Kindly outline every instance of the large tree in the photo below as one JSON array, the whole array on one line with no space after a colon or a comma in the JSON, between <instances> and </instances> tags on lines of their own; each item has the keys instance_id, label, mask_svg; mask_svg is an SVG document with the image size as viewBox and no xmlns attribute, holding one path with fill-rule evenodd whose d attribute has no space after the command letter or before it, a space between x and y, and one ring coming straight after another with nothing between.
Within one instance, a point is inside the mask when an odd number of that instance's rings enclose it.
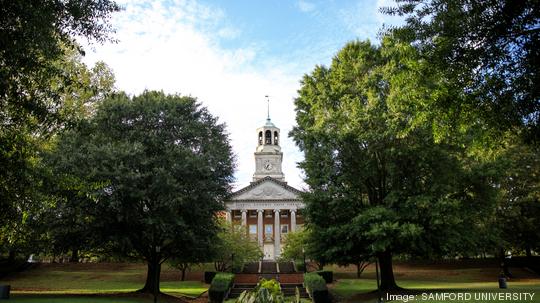
<instances>
[{"instance_id":1,"label":"large tree","mask_svg":"<svg viewBox=\"0 0 540 303\"><path fill-rule=\"evenodd\" d=\"M20 213L28 216L36 204L36 188L40 186L34 165L39 157L38 151L44 140L58 129L66 126L66 121L71 120L64 106L68 95L78 92L86 84L78 82L79 78L68 69L64 63L72 50L82 53L82 49L74 42L77 37L99 42L106 41L112 31L109 21L112 14L120 9L113 1L105 0L84 1L60 0L29 1L25 0L2 0L0 4L0 81L0 168L0 228L15 232L16 228L25 225Z\"/></svg>"},{"instance_id":2,"label":"large tree","mask_svg":"<svg viewBox=\"0 0 540 303\"><path fill-rule=\"evenodd\" d=\"M499 184L501 193L494 224L498 226L501 232L500 237L502 241L499 244L507 249L512 249L519 252L524 250L527 256L531 256L533 251L537 251L540 247L540 154L538 148L525 145L518 140L514 140L514 142L507 148L499 159L501 176Z\"/></svg>"},{"instance_id":3,"label":"large tree","mask_svg":"<svg viewBox=\"0 0 540 303\"><path fill-rule=\"evenodd\" d=\"M165 94L161 92L145 92L141 95L130 98L123 93L112 97L100 104L94 118L78 127L75 143L79 152L68 155L66 161L79 168L74 172L81 172L86 184L100 184L99 189L91 191L91 207L86 208L94 219L92 223L95 232L91 235L116 253L145 260L148 265L147 281L141 291L150 292L159 287L159 275L162 262L173 256L185 261L184 254L190 258L192 247L209 247L214 241L219 228L216 213L223 208L222 201L230 191L233 169L233 157L224 126L193 98Z\"/></svg>"},{"instance_id":4,"label":"large tree","mask_svg":"<svg viewBox=\"0 0 540 303\"><path fill-rule=\"evenodd\" d=\"M500 134L508 130L520 132L526 140L538 143L540 139L540 92L538 84L540 80L540 2L533 0L490 0L484 1L466 0L396 0L398 7L382 9L388 13L404 16L406 21L405 25L391 30L394 35L404 41L412 43L429 63L426 67L441 72L447 85L454 93L453 98L436 100L435 104L438 119L454 126L453 131L466 130L471 128L486 129L483 133L475 132L490 141L496 141Z\"/></svg>"},{"instance_id":5,"label":"large tree","mask_svg":"<svg viewBox=\"0 0 540 303\"><path fill-rule=\"evenodd\" d=\"M12 125L5 128L0 128L0 142L2 143L0 161L5 169L0 174L0 194L3 212L0 216L0 252L9 251L12 257L17 253L37 253L37 241L36 236L42 238L45 221L50 219L54 220L55 216L48 217L45 213L57 202L54 198L62 186L66 190L67 180L62 180L58 171L52 172L47 169L50 158L43 160L43 156L48 154L47 150L56 144L55 132L36 129L38 123ZM95 109L96 104L106 96L114 91L114 76L105 63L99 62L91 69L82 62L81 55L76 51L67 49L65 55L54 62L55 67L63 71L62 79L70 81L64 82L58 78L50 79L50 88L56 91L63 104L57 108L59 114L66 118L69 123L63 123L63 128L69 127L84 119L89 118ZM74 150L65 150L63 156L77 151L75 147Z\"/></svg>"},{"instance_id":6,"label":"large tree","mask_svg":"<svg viewBox=\"0 0 540 303\"><path fill-rule=\"evenodd\" d=\"M432 131L432 121L414 119L428 108L429 101L448 92L437 81L437 75L422 74L421 61L412 47L385 38L379 48L367 42L350 42L333 59L330 67L318 66L311 74L304 77L296 103L297 125L291 133L306 158L300 165L306 173L306 182L312 190L305 194L307 226L318 241L331 244L322 247L328 262L343 262L345 253L360 257L366 254L377 255L381 269L383 290L397 287L393 274L392 255L433 256L450 254L472 242L475 235L464 231L473 225L479 213L493 201L484 176L475 170L475 162L467 158L460 146L446 141L437 142Z\"/></svg>"}]
</instances>

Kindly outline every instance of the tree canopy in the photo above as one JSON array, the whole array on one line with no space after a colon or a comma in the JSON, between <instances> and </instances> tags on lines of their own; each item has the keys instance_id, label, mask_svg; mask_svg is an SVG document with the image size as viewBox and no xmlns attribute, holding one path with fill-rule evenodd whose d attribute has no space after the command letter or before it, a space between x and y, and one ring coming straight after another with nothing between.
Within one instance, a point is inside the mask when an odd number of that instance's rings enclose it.
<instances>
[{"instance_id":1,"label":"tree canopy","mask_svg":"<svg viewBox=\"0 0 540 303\"><path fill-rule=\"evenodd\" d=\"M3 16L0 23L0 103L2 110L2 127L24 123L31 117L46 128L61 121L61 117L58 111L62 98L58 91L58 86L69 86L73 79L64 78L63 70L54 62L64 57L68 49L76 49L82 53L82 49L75 43L75 37L81 37L93 41L102 42L107 40L113 31L109 23L111 14L121 9L115 2L108 0L82 1L60 0L32 1L16 0L2 2L0 13ZM57 85L51 85L51 79L57 79Z\"/></svg>"},{"instance_id":2,"label":"tree canopy","mask_svg":"<svg viewBox=\"0 0 540 303\"><path fill-rule=\"evenodd\" d=\"M300 165L306 173L306 182L312 190L305 194L307 225L318 243L335 243L324 248L328 263L344 261L344 255L359 257L375 254L381 263L382 288L396 288L391 264L392 254L406 254L414 256L448 255L476 239L470 231L465 238L464 231L476 223L481 211L493 204L492 192L487 184L489 176L484 176L472 159L468 158L461 146L447 141L438 142L433 134L430 119L414 120L428 108L429 101L448 92L433 74L423 74L422 62L414 48L404 43L398 43L391 39L384 39L380 47L364 42L349 42L333 59L330 67L319 66L310 74L304 77L296 103L297 125L291 133L306 158Z\"/></svg>"},{"instance_id":3,"label":"tree canopy","mask_svg":"<svg viewBox=\"0 0 540 303\"><path fill-rule=\"evenodd\" d=\"M4 250L30 253L27 249L34 249L46 239L37 239L45 234L43 225L47 220L55 218L45 215L50 206L55 203L53 190L66 189L67 180L58 179L54 172L48 169L51 158L47 157L49 151L56 143L55 135L60 129L54 131L39 128L33 119L26 123L0 126L0 162L5 169L0 172L0 204L3 211L0 215L0 247ZM114 91L114 76L106 64L98 61L91 69L82 62L82 58L78 53L72 50L66 50L66 55L54 63L57 68L62 71L64 79L70 79L70 84L61 82L57 79L50 79L50 86L57 91L63 103L58 109L58 113L71 122L63 124L62 128L68 128L87 118L91 117L98 103ZM78 150L74 150L65 150L66 155Z\"/></svg>"},{"instance_id":4,"label":"tree canopy","mask_svg":"<svg viewBox=\"0 0 540 303\"><path fill-rule=\"evenodd\" d=\"M262 258L263 254L258 244L249 237L244 226L231 224L226 222L221 222L221 230L219 231L217 240L211 247L213 254L212 258L214 261L215 270L223 272L241 269L244 263L259 261Z\"/></svg>"},{"instance_id":5,"label":"tree canopy","mask_svg":"<svg viewBox=\"0 0 540 303\"><path fill-rule=\"evenodd\" d=\"M234 165L231 149L224 126L193 98L150 91L130 98L123 94L116 95L100 104L94 117L75 131L77 153L68 154L63 162L81 168L74 171L82 174L75 176L93 184L100 184L99 189L89 192L92 199L91 215L98 219L93 222L94 236L116 253L145 260L148 264L148 276L146 284L142 291L152 291L159 282L155 278L162 262L173 256L184 261L183 254L191 256L190 250L192 246L209 247L215 240L218 229L216 213L223 208L222 201L229 192ZM69 134L64 138L69 141Z\"/></svg>"},{"instance_id":6,"label":"tree canopy","mask_svg":"<svg viewBox=\"0 0 540 303\"><path fill-rule=\"evenodd\" d=\"M500 232L499 236L500 240L499 245L507 249L511 249L518 252L525 251L528 256L532 256L532 251L537 251L540 247L540 160L538 148L531 147L524 144L516 139L504 152L499 159L499 167L501 174L499 183L500 191L499 202L494 222L499 228Z\"/></svg>"},{"instance_id":7,"label":"tree canopy","mask_svg":"<svg viewBox=\"0 0 540 303\"><path fill-rule=\"evenodd\" d=\"M477 1L473 0L397 0L398 7L392 8L383 8L384 12L405 17L406 25L389 30L396 37L415 46L428 62L427 69L435 70L444 75L442 79L453 93L453 98L436 100L437 118L455 125L454 130L488 127L483 133L484 137L496 138L506 131L518 132L530 143L540 141L540 98L538 85L540 78L540 3L535 0L514 1L502 0Z\"/></svg>"},{"instance_id":8,"label":"tree canopy","mask_svg":"<svg viewBox=\"0 0 540 303\"><path fill-rule=\"evenodd\" d=\"M40 208L37 198L41 180L39 174L35 169L40 158L38 153L49 137L61 129L72 124L73 119L77 114L77 105L82 100L87 101L87 97L94 96L93 89L85 79L88 73L76 57L83 52L75 41L76 37L99 42L109 39L113 31L109 22L110 16L121 8L115 2L107 0L83 1L61 0L28 1L24 0L0 1L0 94L0 173L0 228L20 234L30 212ZM108 70L104 64L99 69L104 72Z\"/></svg>"}]
</instances>

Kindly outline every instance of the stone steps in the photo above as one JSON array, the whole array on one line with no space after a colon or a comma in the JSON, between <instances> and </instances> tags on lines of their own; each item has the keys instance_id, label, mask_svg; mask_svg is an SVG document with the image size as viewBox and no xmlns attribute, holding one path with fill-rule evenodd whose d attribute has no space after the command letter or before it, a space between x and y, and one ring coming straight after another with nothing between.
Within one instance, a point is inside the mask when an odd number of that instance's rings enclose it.
<instances>
[{"instance_id":1,"label":"stone steps","mask_svg":"<svg viewBox=\"0 0 540 303\"><path fill-rule=\"evenodd\" d=\"M234 285L229 294L228 298L235 298L239 297L242 292L245 291L250 291L255 288L256 284L234 284Z\"/></svg>"},{"instance_id":2,"label":"stone steps","mask_svg":"<svg viewBox=\"0 0 540 303\"><path fill-rule=\"evenodd\" d=\"M302 284L303 280L303 274L295 271L294 263L290 262L282 262L278 263L273 261L262 261L245 264L242 272L235 277L235 283L229 295L229 298L237 298L244 291L250 291L256 287L258 281L262 278L269 280L270 279L274 279L285 283L280 283L282 291L286 297L295 296L296 288L298 286L301 298L308 298L308 294Z\"/></svg>"},{"instance_id":3,"label":"stone steps","mask_svg":"<svg viewBox=\"0 0 540 303\"><path fill-rule=\"evenodd\" d=\"M263 261L261 267L261 273L265 274L268 273L278 273L277 263L272 261Z\"/></svg>"},{"instance_id":4,"label":"stone steps","mask_svg":"<svg viewBox=\"0 0 540 303\"><path fill-rule=\"evenodd\" d=\"M307 298L309 297L305 288L302 284L280 284L282 292L283 292L286 297L295 296L296 294L296 288L298 287L300 293L300 297L303 298Z\"/></svg>"}]
</instances>

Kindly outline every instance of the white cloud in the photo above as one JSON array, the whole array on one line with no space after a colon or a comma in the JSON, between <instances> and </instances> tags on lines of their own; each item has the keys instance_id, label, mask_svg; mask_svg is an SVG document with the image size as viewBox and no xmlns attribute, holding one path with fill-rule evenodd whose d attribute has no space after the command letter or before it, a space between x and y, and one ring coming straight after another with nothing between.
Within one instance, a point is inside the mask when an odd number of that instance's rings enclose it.
<instances>
[{"instance_id":1,"label":"white cloud","mask_svg":"<svg viewBox=\"0 0 540 303\"><path fill-rule=\"evenodd\" d=\"M316 7L314 3L304 0L299 0L296 4L299 9L301 12L308 13L314 11Z\"/></svg>"},{"instance_id":2,"label":"white cloud","mask_svg":"<svg viewBox=\"0 0 540 303\"><path fill-rule=\"evenodd\" d=\"M125 10L114 17L113 24L117 29L118 43L95 46L95 51L87 50L85 61L90 64L100 60L105 61L115 72L118 88L132 94L137 94L146 89L163 90L168 93L179 93L196 97L227 125L238 165L236 174L238 186L247 185L251 180L254 169L253 153L256 146L256 128L264 123L266 112L265 94L271 95L271 114L274 124L281 128L284 157L283 167L287 181L294 186L303 187L300 172L295 166L302 156L287 135L294 123L294 108L293 103L301 73L288 69L287 65L264 63L264 59L258 58L257 45L230 50L220 47L219 39L233 39L242 32L226 23L225 14L219 9L201 5L195 2L178 0L165 2L146 0L125 2Z\"/></svg>"}]
</instances>

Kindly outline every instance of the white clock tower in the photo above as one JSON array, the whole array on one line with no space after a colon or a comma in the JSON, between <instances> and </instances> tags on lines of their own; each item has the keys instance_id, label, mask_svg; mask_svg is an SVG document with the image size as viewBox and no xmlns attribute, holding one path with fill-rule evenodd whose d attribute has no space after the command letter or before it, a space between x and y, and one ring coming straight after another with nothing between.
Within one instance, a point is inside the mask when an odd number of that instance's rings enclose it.
<instances>
[{"instance_id":1,"label":"white clock tower","mask_svg":"<svg viewBox=\"0 0 540 303\"><path fill-rule=\"evenodd\" d=\"M282 171L282 160L283 154L279 145L280 131L271 121L269 115L268 116L265 125L257 129L258 143L255 154L256 169L253 177L253 181L256 181L268 176L280 181L284 181L284 175Z\"/></svg>"},{"instance_id":2,"label":"white clock tower","mask_svg":"<svg viewBox=\"0 0 540 303\"><path fill-rule=\"evenodd\" d=\"M257 129L257 146L254 155L256 167L252 183L232 193L225 202L226 211L225 216L228 222L242 226L251 239L256 240L259 246L264 253L264 259L271 260L277 260L280 256L287 234L301 229L305 221L301 214L304 204L301 198L302 191L286 184L282 169L282 161L283 155L280 145L280 129L273 125L269 113L265 124Z\"/></svg>"}]
</instances>

